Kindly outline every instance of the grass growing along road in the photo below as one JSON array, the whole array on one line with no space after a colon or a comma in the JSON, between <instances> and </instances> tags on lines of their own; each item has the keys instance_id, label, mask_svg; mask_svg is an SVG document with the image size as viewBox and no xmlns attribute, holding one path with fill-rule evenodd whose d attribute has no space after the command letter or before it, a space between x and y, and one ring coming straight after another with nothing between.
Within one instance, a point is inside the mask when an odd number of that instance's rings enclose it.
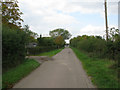
<instances>
[{"instance_id":1,"label":"grass growing along road","mask_svg":"<svg viewBox=\"0 0 120 90\"><path fill-rule=\"evenodd\" d=\"M35 56L47 56L51 57L55 55L61 51L62 50L64 49L62 48L63 49L58 49L47 52L42 53L38 55Z\"/></svg>"},{"instance_id":2,"label":"grass growing along road","mask_svg":"<svg viewBox=\"0 0 120 90\"><path fill-rule=\"evenodd\" d=\"M3 74L2 77L3 78L2 85L3 88L12 88L13 85L21 79L27 75L36 68L40 65L38 62L33 59L26 59L28 60L24 60L26 61L24 62L18 66L14 68L11 69ZM39 54L38 56L47 56L52 57L53 56L62 50L63 49L56 49L58 50L54 50L52 51Z\"/></svg>"},{"instance_id":3,"label":"grass growing along road","mask_svg":"<svg viewBox=\"0 0 120 90\"><path fill-rule=\"evenodd\" d=\"M80 60L81 61L84 68L89 76L91 76L91 77L93 84L94 84L99 88L117 88L119 87L118 83L118 79L117 70L111 69L110 66L111 66L115 63L114 61L106 60L101 59L91 58L81 52L77 49L76 48L72 48L72 49L75 53L76 55Z\"/></svg>"},{"instance_id":4,"label":"grass growing along road","mask_svg":"<svg viewBox=\"0 0 120 90\"><path fill-rule=\"evenodd\" d=\"M14 68L11 69L3 74L2 77L3 81L2 79L2 88L12 88L13 85L21 79L27 75L36 68L40 65L38 62L32 59L26 59L25 62L24 62L18 66Z\"/></svg>"}]
</instances>

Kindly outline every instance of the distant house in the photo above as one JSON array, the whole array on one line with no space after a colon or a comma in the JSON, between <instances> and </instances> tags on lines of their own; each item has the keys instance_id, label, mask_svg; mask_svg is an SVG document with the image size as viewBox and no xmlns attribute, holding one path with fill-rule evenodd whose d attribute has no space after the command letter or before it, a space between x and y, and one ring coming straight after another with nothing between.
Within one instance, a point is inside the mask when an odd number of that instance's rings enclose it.
<instances>
[{"instance_id":1,"label":"distant house","mask_svg":"<svg viewBox=\"0 0 120 90\"><path fill-rule=\"evenodd\" d=\"M65 47L69 47L69 44L65 44Z\"/></svg>"},{"instance_id":2,"label":"distant house","mask_svg":"<svg viewBox=\"0 0 120 90\"><path fill-rule=\"evenodd\" d=\"M65 47L69 47L69 40L65 40L66 44L65 43Z\"/></svg>"},{"instance_id":3,"label":"distant house","mask_svg":"<svg viewBox=\"0 0 120 90\"><path fill-rule=\"evenodd\" d=\"M27 47L28 48L36 47L38 44L36 42L32 42L28 44Z\"/></svg>"}]
</instances>

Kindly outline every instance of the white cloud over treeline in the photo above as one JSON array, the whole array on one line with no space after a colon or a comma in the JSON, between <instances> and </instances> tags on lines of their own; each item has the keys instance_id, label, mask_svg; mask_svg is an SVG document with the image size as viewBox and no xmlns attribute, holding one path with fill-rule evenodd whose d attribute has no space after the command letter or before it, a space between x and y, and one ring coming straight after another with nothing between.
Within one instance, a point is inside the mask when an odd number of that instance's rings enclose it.
<instances>
[{"instance_id":1,"label":"white cloud over treeline","mask_svg":"<svg viewBox=\"0 0 120 90\"><path fill-rule=\"evenodd\" d=\"M24 24L28 24L32 30L33 31L37 32L39 34L48 34L50 30L57 28L62 28L69 29L72 34L75 35L76 32L84 33L95 34L103 34L104 28L104 26L98 25L100 26L95 26L90 24L86 25L83 25L85 26L80 28L80 23L83 21L78 21L78 18L75 17L71 15L77 12L78 12L84 15L85 14L100 14L103 18L104 20L104 0L69 0L18 0L19 2L20 10L24 13L22 17L23 18L25 22ZM118 8L117 4L118 0L109 0L108 5L108 13L109 15L113 14L117 14L118 10L116 9ZM79 26L75 27L76 23ZM77 28L78 28L81 30L75 29ZM80 18L82 18L81 16ZM77 35L78 33L76 34Z\"/></svg>"}]
</instances>

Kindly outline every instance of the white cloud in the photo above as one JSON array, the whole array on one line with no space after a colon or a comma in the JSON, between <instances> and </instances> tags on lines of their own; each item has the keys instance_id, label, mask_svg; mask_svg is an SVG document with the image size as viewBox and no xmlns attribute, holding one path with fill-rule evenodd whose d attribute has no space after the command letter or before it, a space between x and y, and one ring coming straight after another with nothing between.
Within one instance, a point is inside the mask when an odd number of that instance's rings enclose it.
<instances>
[{"instance_id":1,"label":"white cloud","mask_svg":"<svg viewBox=\"0 0 120 90\"><path fill-rule=\"evenodd\" d=\"M101 13L103 10L103 3L101 2L77 2L73 1L75 2L68 2L68 4L66 4L66 8L64 8L63 12L67 13L71 13L78 12L85 14L94 13Z\"/></svg>"},{"instance_id":2,"label":"white cloud","mask_svg":"<svg viewBox=\"0 0 120 90\"><path fill-rule=\"evenodd\" d=\"M60 0L50 0L46 2L45 0L36 0L36 2L35 2L32 0L24 0L23 2L21 1L19 1L20 3L22 2L22 5L21 3L20 5L21 7L26 7L24 8L23 9L23 10L27 8L29 8L25 11L27 14L28 15L24 15L27 17L31 15L32 16L39 16L38 18L39 20L39 17L42 17L43 21L47 23L53 23L53 22L57 24L57 22L60 23L67 24L73 22L71 23L75 23L76 22L75 18L67 14L61 13L58 12L58 9L59 11L61 7L64 7L64 3L65 5L67 0L64 0L63 2ZM23 5L24 2L24 5L27 5L25 6L23 6Z\"/></svg>"},{"instance_id":3,"label":"white cloud","mask_svg":"<svg viewBox=\"0 0 120 90\"><path fill-rule=\"evenodd\" d=\"M88 25L86 26L79 31L79 35L98 35L102 36L105 35L105 27L103 26L96 26L92 25ZM114 25L110 25L109 28L110 31L110 28L115 27L117 30L118 26Z\"/></svg>"},{"instance_id":4,"label":"white cloud","mask_svg":"<svg viewBox=\"0 0 120 90\"><path fill-rule=\"evenodd\" d=\"M105 30L103 26L99 26L87 25L87 26L81 29L79 35L99 35L103 36L105 34Z\"/></svg>"},{"instance_id":5,"label":"white cloud","mask_svg":"<svg viewBox=\"0 0 120 90\"><path fill-rule=\"evenodd\" d=\"M64 24L65 25L73 23L77 23L77 22L74 17L68 15L60 14L56 14L51 16L46 16L43 18L43 22L44 21L47 23L54 23L59 25L60 24Z\"/></svg>"},{"instance_id":6,"label":"white cloud","mask_svg":"<svg viewBox=\"0 0 120 90\"><path fill-rule=\"evenodd\" d=\"M44 34L48 34L50 30L52 30L58 28L64 28L69 30L73 33L74 37L76 34L74 33L84 34L84 33L89 35L92 34L98 34L103 35L104 33L104 27L91 25L85 25L87 26L81 29L81 24L82 22L77 20L77 18L73 16L71 16L71 13L79 12L83 14L96 14L94 13L100 14L103 18L104 16L104 0L69 0L17 0L19 1L19 5L22 12L24 13L23 16L22 16L26 24L30 25L30 29L33 31L34 31L39 34L44 33ZM110 3L108 9L109 14L113 14L117 12L117 3ZM113 1L118 1L116 0L115 0ZM92 1L94 2L91 2ZM76 24L78 25L75 25Z\"/></svg>"},{"instance_id":7,"label":"white cloud","mask_svg":"<svg viewBox=\"0 0 120 90\"><path fill-rule=\"evenodd\" d=\"M111 25L110 24L109 29L115 27L117 30L118 28L118 26L116 25Z\"/></svg>"},{"instance_id":8,"label":"white cloud","mask_svg":"<svg viewBox=\"0 0 120 90\"><path fill-rule=\"evenodd\" d=\"M69 13L77 12L86 13L100 13L104 12L104 0L83 0L85 1L81 0L46 0L48 1L44 0L34 0L36 1L32 0L19 0L20 4L21 3L20 5L24 4L25 6L23 7L26 7L30 9L31 11L31 12L35 13L35 12L39 14L46 14L55 13L52 11L58 10L62 11L60 12ZM112 3L113 0L111 0L111 2L109 0L109 7L107 8L110 8L110 13L113 13L117 11L114 9L117 9L117 1L119 0L114 0L114 3L113 1Z\"/></svg>"},{"instance_id":9,"label":"white cloud","mask_svg":"<svg viewBox=\"0 0 120 90\"><path fill-rule=\"evenodd\" d=\"M108 5L108 11L109 15L112 14L118 14L118 2L109 2Z\"/></svg>"}]
</instances>

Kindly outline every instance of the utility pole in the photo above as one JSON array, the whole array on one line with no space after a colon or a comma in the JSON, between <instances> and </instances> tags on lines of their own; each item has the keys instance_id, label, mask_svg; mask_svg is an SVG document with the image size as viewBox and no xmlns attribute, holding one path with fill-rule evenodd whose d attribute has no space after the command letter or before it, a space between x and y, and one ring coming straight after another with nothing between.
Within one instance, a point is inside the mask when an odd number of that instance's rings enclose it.
<instances>
[{"instance_id":1,"label":"utility pole","mask_svg":"<svg viewBox=\"0 0 120 90\"><path fill-rule=\"evenodd\" d=\"M108 42L108 27L107 14L107 0L105 0L105 4L104 2L105 6L105 16L106 28L106 39Z\"/></svg>"}]
</instances>

